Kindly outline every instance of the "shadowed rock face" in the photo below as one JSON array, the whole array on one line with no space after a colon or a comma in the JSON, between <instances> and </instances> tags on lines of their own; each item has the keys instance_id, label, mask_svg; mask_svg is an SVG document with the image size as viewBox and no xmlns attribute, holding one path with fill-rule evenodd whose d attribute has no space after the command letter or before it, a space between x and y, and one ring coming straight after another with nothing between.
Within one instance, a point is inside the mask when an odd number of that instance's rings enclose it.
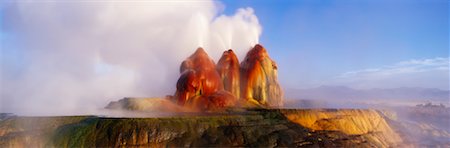
<instances>
[{"instance_id":1,"label":"shadowed rock face","mask_svg":"<svg viewBox=\"0 0 450 148\"><path fill-rule=\"evenodd\" d=\"M275 62L270 58L265 48L258 44L246 54L245 58L242 62L240 66L241 78L241 97L250 103L256 105L260 105L268 107L275 107L283 105L283 94L280 86L277 79L277 66Z\"/></svg>"},{"instance_id":2,"label":"shadowed rock face","mask_svg":"<svg viewBox=\"0 0 450 148\"><path fill-rule=\"evenodd\" d=\"M189 110L194 111L219 111L225 108L231 107L235 106L236 101L237 103L237 98L232 94L229 92L224 90L220 90L210 95L197 95L189 99L186 103Z\"/></svg>"},{"instance_id":3,"label":"shadowed rock face","mask_svg":"<svg viewBox=\"0 0 450 148\"><path fill-rule=\"evenodd\" d=\"M224 51L224 52L218 63L216 68L223 82L224 88L225 90L230 92L232 94L237 97L240 97L240 73L239 62L237 57L234 52L230 49L231 50Z\"/></svg>"},{"instance_id":4,"label":"shadowed rock face","mask_svg":"<svg viewBox=\"0 0 450 148\"><path fill-rule=\"evenodd\" d=\"M196 75L196 72L193 70L185 70L181 75L177 82L177 90L175 96L177 99L177 103L180 105L184 105L189 99L190 98L196 95L198 95L199 91L199 87L200 83Z\"/></svg>"},{"instance_id":5,"label":"shadowed rock face","mask_svg":"<svg viewBox=\"0 0 450 148\"><path fill-rule=\"evenodd\" d=\"M209 95L207 100L209 101L206 110L214 111L223 109L224 108L228 107L232 107L236 105L237 99L234 95L227 91L223 90L219 91L217 91L217 92L211 95Z\"/></svg>"}]
</instances>

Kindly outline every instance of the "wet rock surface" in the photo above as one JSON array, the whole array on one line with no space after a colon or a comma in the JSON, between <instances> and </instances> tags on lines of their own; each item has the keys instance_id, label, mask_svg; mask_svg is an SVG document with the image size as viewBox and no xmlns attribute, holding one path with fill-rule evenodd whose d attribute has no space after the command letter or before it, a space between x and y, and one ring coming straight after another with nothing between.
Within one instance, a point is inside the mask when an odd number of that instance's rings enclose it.
<instances>
[{"instance_id":1,"label":"wet rock surface","mask_svg":"<svg viewBox=\"0 0 450 148\"><path fill-rule=\"evenodd\" d=\"M222 81L218 73L214 62L202 48L198 48L193 54L184 61L182 63L180 67L180 76L177 82L177 89L175 95L178 104L184 106L184 105L189 106L196 108L193 104L185 104L190 99L197 96L207 96L213 94L219 90L223 90L223 86ZM206 99L200 102L208 102ZM208 98L206 97L200 97L203 98Z\"/></svg>"},{"instance_id":2,"label":"wet rock surface","mask_svg":"<svg viewBox=\"0 0 450 148\"><path fill-rule=\"evenodd\" d=\"M242 98L246 100L250 103L267 107L276 107L283 106L283 93L277 79L277 72L278 68L275 62L270 58L268 53L264 47L258 44L257 44L248 52L244 60L240 63L241 73L241 88Z\"/></svg>"},{"instance_id":3,"label":"wet rock surface","mask_svg":"<svg viewBox=\"0 0 450 148\"><path fill-rule=\"evenodd\" d=\"M258 44L249 50L244 60L239 65L239 60L235 54L231 49L224 52L216 65L214 62L202 48L198 48L194 53L181 63L180 70L180 76L176 85L176 91L174 97L177 104L181 106L190 108L199 111L211 111L224 109L230 107L248 107L271 108L283 106L283 92L277 80L277 72L278 68L275 62L270 58L268 53L264 47ZM225 93L223 91L229 92L232 97ZM229 100L224 100L225 97Z\"/></svg>"},{"instance_id":4,"label":"wet rock surface","mask_svg":"<svg viewBox=\"0 0 450 148\"><path fill-rule=\"evenodd\" d=\"M278 110L254 109L245 111L231 111L225 114L180 116L156 118L120 118L85 116L81 117L13 117L0 122L0 129L7 132L0 136L0 147L16 147L33 145L35 147L100 147L161 146L173 146L177 147L192 146L210 147L219 146L291 147L383 147L402 146L401 140L394 143L384 142L389 138L391 133L376 129L381 127L362 127L356 122L343 122L347 128L361 128L359 133L350 134L340 129L314 129L295 122L288 117L301 112L310 113L318 113L333 116L329 111L319 110ZM349 120L365 114L378 114L369 110L362 110L354 111L350 110L344 112L360 112L357 114L345 113ZM308 116L300 115L297 120L310 120ZM377 116L377 120L384 120L383 116ZM33 123L32 127L23 123Z\"/></svg>"},{"instance_id":5,"label":"wet rock surface","mask_svg":"<svg viewBox=\"0 0 450 148\"><path fill-rule=\"evenodd\" d=\"M239 62L237 57L235 53L231 49L224 52L222 56L219 60L216 68L223 82L224 88L227 92L228 91L238 98L240 97L240 71Z\"/></svg>"}]
</instances>

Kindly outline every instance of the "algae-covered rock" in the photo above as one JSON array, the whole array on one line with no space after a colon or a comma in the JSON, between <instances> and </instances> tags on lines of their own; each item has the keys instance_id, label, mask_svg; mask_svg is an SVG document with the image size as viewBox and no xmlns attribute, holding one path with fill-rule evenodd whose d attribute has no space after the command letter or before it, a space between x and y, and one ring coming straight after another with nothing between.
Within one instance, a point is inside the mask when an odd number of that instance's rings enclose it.
<instances>
[{"instance_id":1,"label":"algae-covered rock","mask_svg":"<svg viewBox=\"0 0 450 148\"><path fill-rule=\"evenodd\" d=\"M253 109L253 110L229 112L225 114L187 114L180 116L149 118L121 118L88 116L84 117L14 117L0 121L0 130L5 131L0 137L0 147L123 147L183 147L187 146L196 147L272 147L276 146L285 147L384 147L402 146L400 140L396 140L395 133L389 132L390 124L386 124L385 120L377 111L369 110L283 110ZM375 121L380 125L365 122L369 119ZM334 124L322 124L330 122Z\"/></svg>"}]
</instances>

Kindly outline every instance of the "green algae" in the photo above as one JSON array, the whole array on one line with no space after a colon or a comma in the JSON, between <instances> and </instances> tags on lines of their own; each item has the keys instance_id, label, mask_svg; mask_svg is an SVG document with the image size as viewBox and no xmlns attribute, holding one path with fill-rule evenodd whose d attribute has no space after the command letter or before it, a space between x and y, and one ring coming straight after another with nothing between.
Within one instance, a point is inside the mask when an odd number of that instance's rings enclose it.
<instances>
[{"instance_id":1,"label":"green algae","mask_svg":"<svg viewBox=\"0 0 450 148\"><path fill-rule=\"evenodd\" d=\"M372 139L368 139L363 136L353 136L344 134L338 131L314 131L287 120L282 110L260 109L249 109L245 111L231 111L223 113L198 114L169 117L147 118L118 118L87 116L59 117L19 117L13 118L0 122L0 127L8 127L13 130L9 135L0 135L0 147L28 147L30 140L37 139L37 143L43 143L43 145L32 145L36 147L152 147L212 147L223 146L246 147L270 147L279 146L283 147L302 146L310 147L311 146L350 146L353 144L357 144L365 146L375 145L378 141ZM19 136L30 134L23 131L31 131L38 132L42 138ZM22 124L12 124L19 122L32 122L35 127L22 130L30 125ZM294 110L286 110L294 114Z\"/></svg>"}]
</instances>

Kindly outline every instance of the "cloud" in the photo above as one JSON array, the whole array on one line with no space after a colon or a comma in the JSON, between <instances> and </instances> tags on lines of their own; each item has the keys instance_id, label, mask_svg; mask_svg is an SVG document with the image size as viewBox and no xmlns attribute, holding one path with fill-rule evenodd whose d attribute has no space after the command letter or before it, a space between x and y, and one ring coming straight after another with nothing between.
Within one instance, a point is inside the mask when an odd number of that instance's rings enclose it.
<instances>
[{"instance_id":1,"label":"cloud","mask_svg":"<svg viewBox=\"0 0 450 148\"><path fill-rule=\"evenodd\" d=\"M227 16L221 13L224 7L221 3L214 1L136 1L126 2L116 1L110 2L104 1L90 2L86 1L78 2L67 2L47 1L45 2L3 2L0 10L3 16L1 23L1 99L0 112L12 112L20 114L89 114L102 107L110 101L129 96L134 97L161 97L174 93L178 72L179 63L191 54L199 46L203 46L214 59L218 59L224 50L233 48L241 59L248 49L258 42L262 29L252 8L242 8L237 10L235 14Z\"/></svg>"},{"instance_id":2,"label":"cloud","mask_svg":"<svg viewBox=\"0 0 450 148\"><path fill-rule=\"evenodd\" d=\"M409 87L422 87L439 88L447 90L449 89L449 58L436 57L438 58L417 60L417 59L399 62L394 64L381 67L377 68L372 68L353 71L346 72L336 77L333 82L340 85L346 85L353 86L359 88L372 88L376 87L380 88Z\"/></svg>"}]
</instances>

